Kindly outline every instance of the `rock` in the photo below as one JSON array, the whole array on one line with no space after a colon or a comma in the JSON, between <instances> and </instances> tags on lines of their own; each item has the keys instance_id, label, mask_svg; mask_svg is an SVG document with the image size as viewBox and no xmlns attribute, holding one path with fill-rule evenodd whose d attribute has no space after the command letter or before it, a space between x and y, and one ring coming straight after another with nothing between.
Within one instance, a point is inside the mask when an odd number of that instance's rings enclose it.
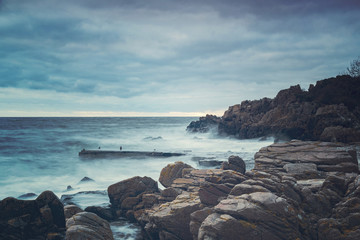
<instances>
[{"instance_id":1,"label":"rock","mask_svg":"<svg viewBox=\"0 0 360 240\"><path fill-rule=\"evenodd\" d=\"M303 237L299 228L300 222L298 215L300 214L296 209L283 198L279 197L272 193L268 192L257 192L246 195L238 196L222 200L219 204L214 207L215 213L208 216L201 225L199 232L199 239L235 239L239 236L250 239L294 239Z\"/></svg>"},{"instance_id":2,"label":"rock","mask_svg":"<svg viewBox=\"0 0 360 240\"><path fill-rule=\"evenodd\" d=\"M54 238L61 238L65 230L65 221L63 205L54 193L50 191L45 191L38 196L35 200L19 200L11 197L3 199L0 203L0 239L46 239L48 236Z\"/></svg>"},{"instance_id":3,"label":"rock","mask_svg":"<svg viewBox=\"0 0 360 240\"><path fill-rule=\"evenodd\" d=\"M296 179L312 179L316 178L320 176L320 173L318 172L317 165L313 163L288 163L283 166L283 167L286 172L290 175Z\"/></svg>"},{"instance_id":4,"label":"rock","mask_svg":"<svg viewBox=\"0 0 360 240\"><path fill-rule=\"evenodd\" d=\"M206 167L210 167L217 168L221 166L223 162L223 161L216 160L212 160L202 159L203 160L198 160L198 164L201 166Z\"/></svg>"},{"instance_id":5,"label":"rock","mask_svg":"<svg viewBox=\"0 0 360 240\"><path fill-rule=\"evenodd\" d=\"M176 197L182 193L182 191L181 189L169 187L169 188L164 189L161 193L161 198L160 200L164 202L166 202L173 201Z\"/></svg>"},{"instance_id":6,"label":"rock","mask_svg":"<svg viewBox=\"0 0 360 240\"><path fill-rule=\"evenodd\" d=\"M85 176L85 177L80 180L80 184L82 182L91 182L96 181L90 178Z\"/></svg>"},{"instance_id":7,"label":"rock","mask_svg":"<svg viewBox=\"0 0 360 240\"><path fill-rule=\"evenodd\" d=\"M261 186L257 185L251 185L243 183L239 184L236 184L234 188L233 187L230 193L229 193L230 195L239 196L244 194L248 194L256 192L270 192L269 190Z\"/></svg>"},{"instance_id":8,"label":"rock","mask_svg":"<svg viewBox=\"0 0 360 240\"><path fill-rule=\"evenodd\" d=\"M142 197L142 206L145 208L150 208L156 204L160 203L159 202L159 200L160 196L157 194L143 194Z\"/></svg>"},{"instance_id":9,"label":"rock","mask_svg":"<svg viewBox=\"0 0 360 240\"><path fill-rule=\"evenodd\" d=\"M342 126L333 126L331 127L326 127L323 131L320 136L320 140L322 141L333 142L355 142L359 140L360 130L352 128L346 128Z\"/></svg>"},{"instance_id":10,"label":"rock","mask_svg":"<svg viewBox=\"0 0 360 240\"><path fill-rule=\"evenodd\" d=\"M66 225L67 229L66 234L66 240L82 239L93 240L113 240L113 236L110 227L109 223L95 214L88 212L81 212L76 214L67 220Z\"/></svg>"},{"instance_id":11,"label":"rock","mask_svg":"<svg viewBox=\"0 0 360 240\"><path fill-rule=\"evenodd\" d=\"M75 205L66 205L68 206L64 206L64 213L66 220L73 216L74 215L80 212L83 212L83 210L79 207Z\"/></svg>"},{"instance_id":12,"label":"rock","mask_svg":"<svg viewBox=\"0 0 360 240\"><path fill-rule=\"evenodd\" d=\"M206 181L217 184L228 184L229 186L233 186L247 179L247 177L240 173L231 170L211 169L194 169L184 174L183 178L179 178L174 180L171 186L175 188L179 188L190 192L194 191L198 191L200 188L200 184Z\"/></svg>"},{"instance_id":13,"label":"rock","mask_svg":"<svg viewBox=\"0 0 360 240\"><path fill-rule=\"evenodd\" d=\"M70 185L68 185L66 190L68 191L73 190L72 186Z\"/></svg>"},{"instance_id":14,"label":"rock","mask_svg":"<svg viewBox=\"0 0 360 240\"><path fill-rule=\"evenodd\" d=\"M214 205L218 204L221 198L225 197L230 193L231 189L231 188L224 184L216 184L209 182L204 182L200 185L199 194L199 195L201 203L208 205Z\"/></svg>"},{"instance_id":15,"label":"rock","mask_svg":"<svg viewBox=\"0 0 360 240\"><path fill-rule=\"evenodd\" d=\"M209 239L213 240L218 239L240 239L240 235L242 239L281 239L271 234L270 231L254 224L249 223L243 220L234 218L231 215L225 214L214 213L210 215L202 222L197 239L202 240Z\"/></svg>"},{"instance_id":16,"label":"rock","mask_svg":"<svg viewBox=\"0 0 360 240\"><path fill-rule=\"evenodd\" d=\"M288 176L293 176L298 179L324 178L327 172L337 171L335 172L352 173L350 172L359 173L357 157L352 150L347 149L345 145L338 143L331 143L294 140L286 143L276 143L261 149L255 155L255 165L254 169L266 172L277 172L279 175L286 171Z\"/></svg>"},{"instance_id":17,"label":"rock","mask_svg":"<svg viewBox=\"0 0 360 240\"><path fill-rule=\"evenodd\" d=\"M357 160L357 154L348 146L340 143L300 141L289 141L291 142L278 143L262 148L255 156L255 168L243 174L234 170L214 169L201 169L183 168L177 178L172 179L170 186L162 191L153 193L143 192L133 196L127 196L122 203L122 208L128 218L138 222L144 229L149 239L236 239L240 238L259 239L357 239L360 232L360 179ZM233 163L231 159L228 163Z\"/></svg>"},{"instance_id":18,"label":"rock","mask_svg":"<svg viewBox=\"0 0 360 240\"><path fill-rule=\"evenodd\" d=\"M203 133L208 132L212 129L217 127L217 126L221 120L222 119L214 115L207 115L204 117L200 117L198 121L192 121L187 128L187 131L194 132L199 132Z\"/></svg>"},{"instance_id":19,"label":"rock","mask_svg":"<svg viewBox=\"0 0 360 240\"><path fill-rule=\"evenodd\" d=\"M214 212L212 208L206 207L202 209L194 212L190 215L191 222L190 220L190 232L192 233L193 237L193 239L198 239L198 234L201 224L208 216Z\"/></svg>"},{"instance_id":20,"label":"rock","mask_svg":"<svg viewBox=\"0 0 360 240\"><path fill-rule=\"evenodd\" d=\"M38 195L34 193L27 193L22 195L21 195L17 198L19 199L23 199L23 200L27 199L31 199L36 197Z\"/></svg>"},{"instance_id":21,"label":"rock","mask_svg":"<svg viewBox=\"0 0 360 240\"><path fill-rule=\"evenodd\" d=\"M198 194L192 193L182 192L174 201L162 204L153 208L148 212L149 218L149 222L146 229L149 235L155 235L162 239L191 239L192 235L190 231L190 214L196 211L201 209L201 204Z\"/></svg>"},{"instance_id":22,"label":"rock","mask_svg":"<svg viewBox=\"0 0 360 240\"><path fill-rule=\"evenodd\" d=\"M90 212L94 213L105 220L110 221L117 219L111 208L107 207L108 208L97 206L88 206L90 207L86 207L85 210L86 212Z\"/></svg>"},{"instance_id":23,"label":"rock","mask_svg":"<svg viewBox=\"0 0 360 240\"><path fill-rule=\"evenodd\" d=\"M152 179L148 177L141 177L137 176L137 177L130 178L114 184L108 187L108 194L112 207L115 211L118 210L127 210L131 209L139 203L141 199L141 194L146 193L159 193L157 182Z\"/></svg>"},{"instance_id":24,"label":"rock","mask_svg":"<svg viewBox=\"0 0 360 240\"><path fill-rule=\"evenodd\" d=\"M65 226L65 223L64 218L65 220L64 211L64 207L62 203L59 199L53 192L49 191L43 191L36 199L36 201L41 213L43 218L48 220L48 221L53 223L60 228Z\"/></svg>"},{"instance_id":25,"label":"rock","mask_svg":"<svg viewBox=\"0 0 360 240\"><path fill-rule=\"evenodd\" d=\"M332 213L325 218L318 220L318 234L319 239L358 239L360 236L360 198L357 196L355 197L357 189L359 187L357 182L359 179L359 174L355 177L350 177L350 181L347 185L347 181L346 177L332 176L327 179L322 186L322 190L329 189L339 194L346 194L340 201L336 203L332 209ZM344 185L348 186L346 190L344 190Z\"/></svg>"},{"instance_id":26,"label":"rock","mask_svg":"<svg viewBox=\"0 0 360 240\"><path fill-rule=\"evenodd\" d=\"M191 122L187 129L188 131L197 132L204 132L208 131L210 125L218 129L219 135L229 135L241 138L257 138L273 136L277 139L289 140L291 139L354 142L360 142L360 117L358 103L360 100L360 92L359 77L354 78L349 76L339 76L337 77L318 81L315 86L309 87L309 91L305 91L298 85L280 91L274 99L264 98L259 100L249 101L243 101L241 104L231 105L221 118L202 117L197 122Z\"/></svg>"},{"instance_id":27,"label":"rock","mask_svg":"<svg viewBox=\"0 0 360 240\"><path fill-rule=\"evenodd\" d=\"M162 185L166 187L170 187L174 180L178 178L181 178L183 173L182 174L183 169L189 168L193 169L191 166L182 162L178 161L179 162L172 163L163 168L160 174L159 181Z\"/></svg>"},{"instance_id":28,"label":"rock","mask_svg":"<svg viewBox=\"0 0 360 240\"><path fill-rule=\"evenodd\" d=\"M245 175L246 167L244 160L238 156L231 156L228 158L228 162L223 162L221 169L226 170L233 170L239 172Z\"/></svg>"}]
</instances>

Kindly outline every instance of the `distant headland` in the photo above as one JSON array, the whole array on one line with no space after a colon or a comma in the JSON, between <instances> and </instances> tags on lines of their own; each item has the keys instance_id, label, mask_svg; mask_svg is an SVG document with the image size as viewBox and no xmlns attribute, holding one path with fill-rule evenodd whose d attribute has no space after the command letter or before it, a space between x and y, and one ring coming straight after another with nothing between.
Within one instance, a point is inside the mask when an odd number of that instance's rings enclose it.
<instances>
[{"instance_id":1,"label":"distant headland","mask_svg":"<svg viewBox=\"0 0 360 240\"><path fill-rule=\"evenodd\" d=\"M265 137L271 136L277 139L288 140L292 139L307 140L315 140L339 142L360 142L360 77L352 77L349 75L344 75L319 81L314 86L312 83L307 91L301 89L299 85L293 86L287 89L281 90L274 99L267 98L251 101L244 101L229 108L221 118L213 115L208 115L190 123L186 130L193 132L206 132L211 129L215 128L219 134L234 136L241 139Z\"/></svg>"}]
</instances>

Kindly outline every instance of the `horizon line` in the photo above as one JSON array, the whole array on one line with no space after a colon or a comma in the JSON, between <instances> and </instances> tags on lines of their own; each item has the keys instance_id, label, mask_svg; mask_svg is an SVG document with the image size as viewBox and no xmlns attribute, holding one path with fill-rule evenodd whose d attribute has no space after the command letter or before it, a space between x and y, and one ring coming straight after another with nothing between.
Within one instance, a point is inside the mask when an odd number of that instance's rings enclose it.
<instances>
[{"instance_id":1,"label":"horizon line","mask_svg":"<svg viewBox=\"0 0 360 240\"><path fill-rule=\"evenodd\" d=\"M104 117L200 117L205 116L208 114L219 116L222 116L224 111L215 111L193 112L168 112L164 113L156 112L117 112L85 111L63 112L39 112L33 113L22 111L9 111L0 113L0 118L19 117L19 118L34 117L47 117L51 118L51 117L55 118L68 117L68 118L73 117Z\"/></svg>"}]
</instances>

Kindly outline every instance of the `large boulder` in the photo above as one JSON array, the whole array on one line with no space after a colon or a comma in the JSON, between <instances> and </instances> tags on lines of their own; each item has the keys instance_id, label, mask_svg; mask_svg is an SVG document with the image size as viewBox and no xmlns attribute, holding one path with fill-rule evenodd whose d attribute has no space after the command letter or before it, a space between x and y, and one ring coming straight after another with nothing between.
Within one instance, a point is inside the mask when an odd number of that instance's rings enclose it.
<instances>
[{"instance_id":1,"label":"large boulder","mask_svg":"<svg viewBox=\"0 0 360 240\"><path fill-rule=\"evenodd\" d=\"M0 203L0 239L44 239L48 238L57 239L61 239L65 229L65 225L64 206L56 195L50 191L45 191L38 196L36 200L19 200L11 197L3 199Z\"/></svg>"},{"instance_id":2,"label":"large boulder","mask_svg":"<svg viewBox=\"0 0 360 240\"><path fill-rule=\"evenodd\" d=\"M82 239L91 240L113 240L113 235L108 222L100 217L93 213L87 212L81 212L76 214L67 220L66 225L67 230L66 233L66 240L84 240Z\"/></svg>"},{"instance_id":3,"label":"large boulder","mask_svg":"<svg viewBox=\"0 0 360 240\"><path fill-rule=\"evenodd\" d=\"M247 194L230 198L223 200L217 205L214 208L215 213L208 216L203 222L199 230L198 239L236 239L240 236L245 239L303 239L302 232L305 230L301 228L300 223L301 213L297 210L283 198L269 192L257 192L255 193Z\"/></svg>"},{"instance_id":4,"label":"large boulder","mask_svg":"<svg viewBox=\"0 0 360 240\"><path fill-rule=\"evenodd\" d=\"M80 212L81 212L85 211L83 210L79 207L75 205L68 205L64 206L64 212L66 220L70 218L74 215Z\"/></svg>"},{"instance_id":5,"label":"large boulder","mask_svg":"<svg viewBox=\"0 0 360 240\"><path fill-rule=\"evenodd\" d=\"M194 169L189 165L180 161L177 162L168 164L167 166L162 169L160 174L159 181L164 187L170 187L174 180L183 176L183 169L188 169L186 168Z\"/></svg>"},{"instance_id":6,"label":"large boulder","mask_svg":"<svg viewBox=\"0 0 360 240\"><path fill-rule=\"evenodd\" d=\"M86 212L90 212L94 213L100 217L108 221L111 221L116 219L116 217L113 212L111 208L109 207L91 206L89 206L84 209Z\"/></svg>"},{"instance_id":7,"label":"large boulder","mask_svg":"<svg viewBox=\"0 0 360 240\"><path fill-rule=\"evenodd\" d=\"M174 201L166 203L160 205L155 207L148 211L149 221L145 228L149 235L154 235L154 231L156 233L154 239L158 238L163 240L170 239L191 239L192 235L190 231L190 215L194 212L201 209L202 207L199 196L195 193L182 192Z\"/></svg>"},{"instance_id":8,"label":"large boulder","mask_svg":"<svg viewBox=\"0 0 360 240\"><path fill-rule=\"evenodd\" d=\"M116 210L124 208L129 209L131 208L139 202L140 195L144 193L152 193L159 192L157 182L152 179L148 177L143 177L135 176L137 177L130 178L114 184L108 187L108 194L112 208Z\"/></svg>"},{"instance_id":9,"label":"large boulder","mask_svg":"<svg viewBox=\"0 0 360 240\"><path fill-rule=\"evenodd\" d=\"M233 170L239 172L245 175L246 167L244 160L238 156L233 156L233 155L229 157L227 162L223 162L222 165L221 169L226 170Z\"/></svg>"}]
</instances>

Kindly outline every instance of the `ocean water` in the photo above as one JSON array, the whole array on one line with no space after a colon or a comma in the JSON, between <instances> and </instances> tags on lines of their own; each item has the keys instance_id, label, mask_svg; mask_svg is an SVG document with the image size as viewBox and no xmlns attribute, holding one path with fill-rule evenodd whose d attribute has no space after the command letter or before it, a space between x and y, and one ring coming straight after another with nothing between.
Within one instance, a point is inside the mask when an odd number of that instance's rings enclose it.
<instances>
[{"instance_id":1,"label":"ocean water","mask_svg":"<svg viewBox=\"0 0 360 240\"><path fill-rule=\"evenodd\" d=\"M43 190L51 190L60 197L65 194L71 194L83 191L105 191L109 185L134 176L148 176L158 180L161 169L169 163L182 160L196 168L205 168L199 165L198 160L213 160L224 161L231 155L238 155L244 159L248 169L253 168L253 156L261 147L273 144L273 138L261 142L257 139L245 140L240 140L228 137L219 137L212 133L200 134L188 133L185 128L189 123L198 118L180 117L148 117L144 118L0 118L0 199L10 196L17 197L26 193L40 194ZM153 151L186 153L181 157L158 158L141 157L137 158L107 158L85 159L78 156L79 150L87 149L118 150L122 146L123 151ZM93 205L107 205L108 201L106 194L87 194L82 197L80 193L76 202L82 207ZM85 176L95 180L88 182L79 182ZM70 184L72 190L66 190Z\"/></svg>"}]
</instances>

